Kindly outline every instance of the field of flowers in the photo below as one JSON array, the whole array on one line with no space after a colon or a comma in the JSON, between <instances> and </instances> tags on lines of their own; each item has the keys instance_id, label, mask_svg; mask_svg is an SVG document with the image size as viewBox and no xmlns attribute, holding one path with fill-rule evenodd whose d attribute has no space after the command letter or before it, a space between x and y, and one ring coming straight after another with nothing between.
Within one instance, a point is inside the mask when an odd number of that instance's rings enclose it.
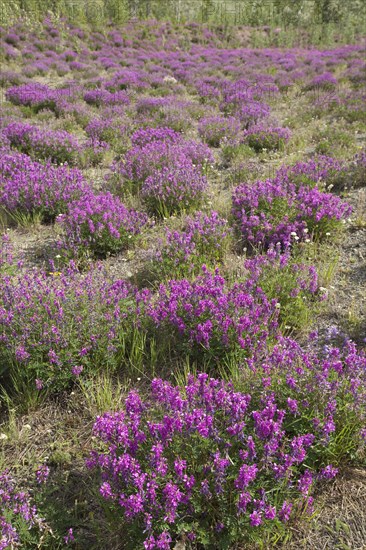
<instances>
[{"instance_id":1,"label":"field of flowers","mask_svg":"<svg viewBox=\"0 0 366 550\"><path fill-rule=\"evenodd\" d=\"M0 80L0 550L75 548L100 550L314 548L305 535L319 516L318 496L326 493L346 470L366 471L366 191L365 40L326 48L252 47L249 29L236 29L231 42L220 26L149 21L95 29L48 17L40 24L23 19L0 31L3 68ZM336 517L331 518L332 537L315 548L366 548L366 516L360 514L356 531Z\"/></svg>"}]
</instances>

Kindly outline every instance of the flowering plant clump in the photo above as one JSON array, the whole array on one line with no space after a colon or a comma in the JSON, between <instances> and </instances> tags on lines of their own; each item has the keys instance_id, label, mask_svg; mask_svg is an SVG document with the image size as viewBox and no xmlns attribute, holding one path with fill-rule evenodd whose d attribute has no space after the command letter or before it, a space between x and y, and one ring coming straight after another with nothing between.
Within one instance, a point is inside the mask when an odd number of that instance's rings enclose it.
<instances>
[{"instance_id":1,"label":"flowering plant clump","mask_svg":"<svg viewBox=\"0 0 366 550\"><path fill-rule=\"evenodd\" d=\"M134 132L131 136L131 142L133 146L143 147L147 144L153 142L159 141L163 142L176 143L182 140L182 134L172 129L167 127L150 128L140 128Z\"/></svg>"},{"instance_id":2,"label":"flowering plant clump","mask_svg":"<svg viewBox=\"0 0 366 550\"><path fill-rule=\"evenodd\" d=\"M233 215L243 239L253 245L259 245L266 246L280 242L284 246L290 245L292 241L307 240L311 236L322 237L338 228L341 219L347 217L351 211L351 207L336 196L329 193L321 192L317 187L311 188L305 185L298 188L294 183L286 184L280 176L266 181L258 181L252 184L242 184L235 189L233 195Z\"/></svg>"},{"instance_id":3,"label":"flowering plant clump","mask_svg":"<svg viewBox=\"0 0 366 550\"><path fill-rule=\"evenodd\" d=\"M344 168L344 163L334 158L323 155L319 155L316 157L306 161L300 161L290 166L284 165L277 171L276 176L282 178L286 183L291 182L299 185L306 184L313 187L324 182L331 183Z\"/></svg>"},{"instance_id":4,"label":"flowering plant clump","mask_svg":"<svg viewBox=\"0 0 366 550\"><path fill-rule=\"evenodd\" d=\"M69 88L58 90L50 89L48 86L33 82L11 87L6 92L6 99L16 105L30 106L36 113L43 109L49 109L55 111L56 109L57 99L69 94Z\"/></svg>"},{"instance_id":5,"label":"flowering plant clump","mask_svg":"<svg viewBox=\"0 0 366 550\"><path fill-rule=\"evenodd\" d=\"M233 138L237 136L241 129L240 123L235 117L226 117L215 116L213 117L206 117L201 119L198 126L198 132L201 138L212 147L219 147L221 139L225 137L229 138Z\"/></svg>"},{"instance_id":6,"label":"flowering plant clump","mask_svg":"<svg viewBox=\"0 0 366 550\"><path fill-rule=\"evenodd\" d=\"M128 122L123 123L125 122L121 119L109 118L94 118L90 120L85 128L85 131L90 138L95 140L99 140L107 142L112 142L116 139L121 139L127 135L128 129Z\"/></svg>"},{"instance_id":7,"label":"flowering plant clump","mask_svg":"<svg viewBox=\"0 0 366 550\"><path fill-rule=\"evenodd\" d=\"M201 169L214 161L211 151L206 145L192 140L188 141L179 140L179 143L172 143L168 140L162 141L152 140L142 146L135 146L128 151L123 162L113 166L113 169L119 173L126 179L132 182L141 183L158 170L168 167L173 167L179 163L184 164L192 163Z\"/></svg>"},{"instance_id":8,"label":"flowering plant clump","mask_svg":"<svg viewBox=\"0 0 366 550\"><path fill-rule=\"evenodd\" d=\"M280 244L276 246L271 245L265 254L256 256L246 260L244 264L249 273L250 280L261 287L269 299L278 299L279 319L281 325L285 330L301 328L308 325L316 303L325 299L327 295L319 289L318 274L314 265L301 263L291 255L291 250L289 246L283 251Z\"/></svg>"},{"instance_id":9,"label":"flowering plant clump","mask_svg":"<svg viewBox=\"0 0 366 550\"><path fill-rule=\"evenodd\" d=\"M42 130L28 124L24 124L20 122L16 122L11 124L3 131L12 146L29 155L35 160L44 159L48 159L55 163L66 163L73 165L77 163L81 151L81 147L76 138L71 134L63 130L53 131Z\"/></svg>"},{"instance_id":10,"label":"flowering plant clump","mask_svg":"<svg viewBox=\"0 0 366 550\"><path fill-rule=\"evenodd\" d=\"M235 115L240 121L244 128L247 129L254 124L258 123L262 120L268 117L270 113L270 107L265 103L258 101L252 100L240 105L235 111Z\"/></svg>"},{"instance_id":11,"label":"flowering plant clump","mask_svg":"<svg viewBox=\"0 0 366 550\"><path fill-rule=\"evenodd\" d=\"M169 99L162 97L143 97L139 98L136 104L136 109L137 113L146 115L151 114L155 112L160 110L160 108L165 106L169 103Z\"/></svg>"},{"instance_id":12,"label":"flowering plant clump","mask_svg":"<svg viewBox=\"0 0 366 550\"><path fill-rule=\"evenodd\" d=\"M305 90L309 91L312 90L334 90L338 83L337 79L335 78L333 74L329 72L324 73L316 76L305 86Z\"/></svg>"},{"instance_id":13,"label":"flowering plant clump","mask_svg":"<svg viewBox=\"0 0 366 550\"><path fill-rule=\"evenodd\" d=\"M44 221L53 221L57 215L66 211L69 203L81 197L91 193L91 188L84 178L83 174L77 169L66 166L56 167L48 163L44 165L34 161L28 156L21 153L2 150L0 156L0 202L8 211L32 214L41 214Z\"/></svg>"},{"instance_id":14,"label":"flowering plant clump","mask_svg":"<svg viewBox=\"0 0 366 550\"><path fill-rule=\"evenodd\" d=\"M189 211L200 203L208 185L207 178L202 175L198 167L194 166L188 158L181 162L177 162L174 167L165 167L152 173L143 183L141 189L141 196L150 211L162 217L176 213L184 210Z\"/></svg>"},{"instance_id":15,"label":"flowering plant clump","mask_svg":"<svg viewBox=\"0 0 366 550\"><path fill-rule=\"evenodd\" d=\"M130 145L129 131L130 133L129 123L125 120L119 117L111 118L104 113L104 118L94 118L89 121L85 128L85 131L89 137L89 139L85 145L84 143L84 151L90 143L93 149L99 148L101 151L107 149L110 144L117 153L124 154L128 150L131 144ZM90 152L88 161L90 162Z\"/></svg>"},{"instance_id":16,"label":"flowering plant clump","mask_svg":"<svg viewBox=\"0 0 366 550\"><path fill-rule=\"evenodd\" d=\"M24 274L11 277L7 275L0 276L0 364L2 375L13 368L19 369L27 382L35 384L38 389L49 388L55 391L69 386L75 379L77 373L92 374L99 368L109 368L113 370L121 366L128 353L129 340L135 325L136 310L135 289L125 281L112 279L100 264L82 275L72 262L61 273L51 266L51 272L34 270Z\"/></svg>"},{"instance_id":17,"label":"flowering plant clump","mask_svg":"<svg viewBox=\"0 0 366 550\"><path fill-rule=\"evenodd\" d=\"M88 249L97 257L104 257L109 254L114 254L127 247L135 236L139 234L147 222L146 214L129 209L118 198L108 192L103 194L90 194L70 203L66 213L59 216L57 220L62 226L65 232L65 246L74 249L77 253L81 249Z\"/></svg>"},{"instance_id":18,"label":"flowering plant clump","mask_svg":"<svg viewBox=\"0 0 366 550\"><path fill-rule=\"evenodd\" d=\"M264 378L257 377L259 386L265 385L269 393L275 392L280 406L288 405L295 415L302 430L311 431L319 441L318 445L314 445L311 454L311 460L324 463L329 458L339 464L353 456L364 449L366 438L365 424L366 384L366 356L364 351L358 349L354 342L345 337L342 342L334 343L338 335L336 330L335 339L332 335L323 349L319 351L319 342L316 334L311 334L312 344L306 351L294 340L281 337L256 372Z\"/></svg>"},{"instance_id":19,"label":"flowering plant clump","mask_svg":"<svg viewBox=\"0 0 366 550\"><path fill-rule=\"evenodd\" d=\"M336 116L343 118L349 122L359 121L365 123L366 121L366 112L364 107L365 103L366 97L364 86L359 90L353 90L348 93L343 94L342 99L335 112ZM363 69L362 73L363 75L364 71ZM332 93L332 97L335 95Z\"/></svg>"},{"instance_id":20,"label":"flowering plant clump","mask_svg":"<svg viewBox=\"0 0 366 550\"><path fill-rule=\"evenodd\" d=\"M185 157L181 150L176 152L169 143L164 141L152 141L141 147L137 146L132 147L126 154L122 162L113 164L112 168L116 173L121 175L124 179L134 183L138 189L141 183L156 170L172 164L176 161L183 161Z\"/></svg>"},{"instance_id":21,"label":"flowering plant clump","mask_svg":"<svg viewBox=\"0 0 366 550\"><path fill-rule=\"evenodd\" d=\"M126 70L119 72L117 72L114 74L112 79L105 84L106 88L111 91L114 92L118 90L123 90L131 88L140 91L148 87L148 85L146 82L147 73L143 71L135 70Z\"/></svg>"},{"instance_id":22,"label":"flowering plant clump","mask_svg":"<svg viewBox=\"0 0 366 550\"><path fill-rule=\"evenodd\" d=\"M38 514L36 506L33 503L30 494L25 491L18 490L14 479L7 470L0 472L0 550L7 550L19 547L28 547L39 542L41 538L44 538L49 529L45 522Z\"/></svg>"},{"instance_id":23,"label":"flowering plant clump","mask_svg":"<svg viewBox=\"0 0 366 550\"><path fill-rule=\"evenodd\" d=\"M118 91L114 93L107 90L101 89L96 89L88 91L84 95L84 99L86 103L99 107L103 105L129 105L130 101L128 94L124 91Z\"/></svg>"},{"instance_id":24,"label":"flowering plant clump","mask_svg":"<svg viewBox=\"0 0 366 550\"><path fill-rule=\"evenodd\" d=\"M137 391L131 391L126 398L124 411L104 414L96 419L93 433L102 441L103 449L93 452L87 463L88 468L100 468L102 481L100 492L115 516L126 518L125 529L132 533L134 541L147 549L170 549L180 538L209 547L227 547L231 543L255 540L255 533L263 527L277 526L288 521L295 508L311 511L312 503L311 490L316 480L333 478L338 471L331 464L313 460L313 449L323 437L304 427L293 428L302 404L290 398L280 405L275 392L267 390L265 384L261 396L254 400L251 393L235 391L231 384L200 374L195 377L189 374L186 387L175 387L168 382L158 379L152 380L150 394L143 400Z\"/></svg>"},{"instance_id":25,"label":"flowering plant clump","mask_svg":"<svg viewBox=\"0 0 366 550\"><path fill-rule=\"evenodd\" d=\"M157 100L161 99L164 101L160 104L151 102L146 103L142 106L139 101L136 106L137 111L140 115L138 119L139 124L143 126L169 127L180 133L188 130L192 123L191 114L190 112L195 105L185 101L177 101L175 97L173 101L168 98L148 98L151 100Z\"/></svg>"},{"instance_id":26,"label":"flowering plant clump","mask_svg":"<svg viewBox=\"0 0 366 550\"><path fill-rule=\"evenodd\" d=\"M210 265L213 267L223 260L223 256L229 245L232 231L228 224L227 220L220 217L218 213L214 211L207 213L197 211L194 216L186 218L183 231L172 231L168 229L165 236L165 244L160 246L155 254L153 262L157 273L172 276L172 273L177 274L186 272L198 274L203 264Z\"/></svg>"},{"instance_id":27,"label":"flowering plant clump","mask_svg":"<svg viewBox=\"0 0 366 550\"><path fill-rule=\"evenodd\" d=\"M249 127L245 132L244 137L244 141L258 153L264 149L269 150L278 150L283 149L284 145L288 142L291 136L291 133L289 129L284 127L272 127L261 124L257 124Z\"/></svg>"},{"instance_id":28,"label":"flowering plant clump","mask_svg":"<svg viewBox=\"0 0 366 550\"><path fill-rule=\"evenodd\" d=\"M276 299L269 301L263 291L258 286L254 294L252 281L230 285L216 270L213 275L204 264L201 275L192 281L185 279L168 281L166 285L160 285L157 296L147 303L146 316L152 320L151 330L159 336L166 333L174 342L175 349L200 359L209 358L215 363L229 355L236 357L251 356L263 346L266 346L267 338L276 334L278 313Z\"/></svg>"}]
</instances>

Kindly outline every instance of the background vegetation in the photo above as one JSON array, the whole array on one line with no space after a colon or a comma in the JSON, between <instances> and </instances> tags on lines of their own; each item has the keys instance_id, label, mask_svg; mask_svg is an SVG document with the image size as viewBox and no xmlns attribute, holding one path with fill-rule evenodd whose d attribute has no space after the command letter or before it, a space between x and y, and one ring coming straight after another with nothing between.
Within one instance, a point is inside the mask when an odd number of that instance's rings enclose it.
<instances>
[{"instance_id":1,"label":"background vegetation","mask_svg":"<svg viewBox=\"0 0 366 550\"><path fill-rule=\"evenodd\" d=\"M288 30L286 38L291 42L300 35L299 28L305 29L311 36L311 42L329 42L330 36L336 41L340 40L347 42L354 40L365 28L366 18L366 6L362 0L349 0L345 2L341 0L0 0L0 25L6 25L23 16L32 20L41 20L48 14L58 17L65 17L77 24L87 23L98 26L107 23L123 23L132 18L145 19L171 20L177 23L192 22L217 25L222 25L226 28L239 25L248 26L267 26L274 30L279 26Z\"/></svg>"}]
</instances>

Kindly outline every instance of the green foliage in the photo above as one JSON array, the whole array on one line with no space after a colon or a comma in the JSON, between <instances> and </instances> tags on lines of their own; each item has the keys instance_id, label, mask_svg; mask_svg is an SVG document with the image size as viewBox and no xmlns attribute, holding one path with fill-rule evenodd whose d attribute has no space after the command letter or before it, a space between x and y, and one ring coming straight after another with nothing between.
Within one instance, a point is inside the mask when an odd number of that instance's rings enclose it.
<instances>
[{"instance_id":1,"label":"green foliage","mask_svg":"<svg viewBox=\"0 0 366 550\"><path fill-rule=\"evenodd\" d=\"M175 23L193 22L220 26L224 37L230 43L235 43L236 37L230 29L233 25L268 26L272 29L269 33L253 32L252 37L253 46L257 47L273 45L288 46L295 44L331 44L339 40L341 35L344 42L354 41L363 31L365 23L365 12L362 0L351 0L345 3L340 0L317 0L310 2L303 0L273 0L269 2L261 2L230 0L203 0L199 3L195 0L124 0L81 0L77 2L73 0L0 0L0 25L9 25L23 15L33 27L48 14L56 20L66 17L74 23L81 25L89 24L102 30L108 21L121 24L131 18L146 19L169 20ZM141 39L148 39L148 29L143 29ZM272 31L277 27L281 27L281 33Z\"/></svg>"}]
</instances>

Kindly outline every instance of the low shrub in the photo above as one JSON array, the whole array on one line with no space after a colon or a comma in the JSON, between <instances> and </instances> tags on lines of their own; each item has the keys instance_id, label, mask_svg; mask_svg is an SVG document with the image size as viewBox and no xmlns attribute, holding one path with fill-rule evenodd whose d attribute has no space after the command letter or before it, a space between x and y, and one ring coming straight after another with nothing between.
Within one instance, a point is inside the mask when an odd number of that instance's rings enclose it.
<instances>
[{"instance_id":1,"label":"low shrub","mask_svg":"<svg viewBox=\"0 0 366 550\"><path fill-rule=\"evenodd\" d=\"M0 180L0 201L11 215L15 213L37 215L41 215L43 221L48 222L53 221L57 215L66 212L69 204L82 196L87 197L91 192L90 186L85 180L82 173L77 169L66 166L55 167L49 163L43 164L31 160L29 156L16 152L2 151L0 158L1 175Z\"/></svg>"},{"instance_id":2,"label":"low shrub","mask_svg":"<svg viewBox=\"0 0 366 550\"><path fill-rule=\"evenodd\" d=\"M330 193L321 192L317 187L310 188L305 185L299 187L291 183L287 184L280 176L276 178L238 186L233 192L233 207L232 212L243 241L255 246L269 247L267 245L281 243L284 247L289 246L291 242L313 238L321 239L328 235L332 235L341 225L341 220L349 215L351 211L350 205Z\"/></svg>"},{"instance_id":3,"label":"low shrub","mask_svg":"<svg viewBox=\"0 0 366 550\"><path fill-rule=\"evenodd\" d=\"M366 359L349 341L344 349L332 348L324 357L318 358L313 352L304 352L293 340L283 339L261 363L251 367L256 374L252 382L242 382L243 390L237 391L232 384L211 378L206 374L190 375L184 388L160 379L154 379L144 400L135 389L127 395L124 411L103 414L95 421L94 434L98 439L98 450L94 450L86 465L101 472L100 492L111 517L118 523L124 520L123 527L135 543L147 549L170 548L179 541L184 540L207 547L229 548L231 544L259 541L263 531L281 533L281 525L295 515L312 513L312 492L317 482L332 479L338 473L336 466L358 449L361 442L360 429L364 421Z\"/></svg>"},{"instance_id":4,"label":"low shrub","mask_svg":"<svg viewBox=\"0 0 366 550\"><path fill-rule=\"evenodd\" d=\"M114 370L128 364L128 352L135 326L136 308L135 290L124 281L113 280L103 266L97 266L82 275L72 262L60 273L54 265L51 272L35 270L14 276L4 275L0 278L0 322L1 330L0 375L4 384L15 378L25 385L54 392L70 386L81 372L86 376L96 374L100 368Z\"/></svg>"},{"instance_id":5,"label":"low shrub","mask_svg":"<svg viewBox=\"0 0 366 550\"><path fill-rule=\"evenodd\" d=\"M90 194L70 203L66 213L59 216L57 220L63 228L65 233L65 249L77 255L89 250L96 258L103 258L110 254L114 254L126 248L147 223L147 216L143 213L129 209L122 203L120 199L107 192L102 194Z\"/></svg>"},{"instance_id":6,"label":"low shrub","mask_svg":"<svg viewBox=\"0 0 366 550\"><path fill-rule=\"evenodd\" d=\"M263 291L258 287L253 288L252 281L231 284L216 271L212 274L206 266L202 266L202 274L192 281L186 279L170 280L164 285L160 285L157 293L147 305L146 315L150 322L149 330L162 347L169 345L174 355L187 356L197 360L199 364L205 363L217 367L223 359L239 360L253 356L266 346L269 338L276 334L278 313L277 300L268 300Z\"/></svg>"},{"instance_id":7,"label":"low shrub","mask_svg":"<svg viewBox=\"0 0 366 550\"><path fill-rule=\"evenodd\" d=\"M187 159L182 162L177 161L174 167L164 167L152 173L143 183L141 189L141 197L150 212L161 217L166 217L184 211L189 211L198 206L201 202L208 185L206 177L202 175L200 169L192 164L191 160Z\"/></svg>"},{"instance_id":8,"label":"low shrub","mask_svg":"<svg viewBox=\"0 0 366 550\"><path fill-rule=\"evenodd\" d=\"M226 117L215 116L213 117L207 117L200 119L198 127L198 132L201 138L209 145L213 147L219 147L221 139L225 137L229 139L237 136L241 129L240 124L235 117Z\"/></svg>"},{"instance_id":9,"label":"low shrub","mask_svg":"<svg viewBox=\"0 0 366 550\"><path fill-rule=\"evenodd\" d=\"M20 547L36 547L40 542L45 540L51 532L50 528L40 516L29 492L17 488L15 479L11 475L8 470L0 472L0 504L1 508L0 525L0 549L3 550Z\"/></svg>"},{"instance_id":10,"label":"low shrub","mask_svg":"<svg viewBox=\"0 0 366 550\"><path fill-rule=\"evenodd\" d=\"M265 149L271 151L283 149L285 144L288 142L291 136L291 132L288 128L267 126L262 124L257 124L249 127L245 132L244 141L257 152L260 152Z\"/></svg>"},{"instance_id":11,"label":"low shrub","mask_svg":"<svg viewBox=\"0 0 366 550\"><path fill-rule=\"evenodd\" d=\"M42 130L31 125L16 122L11 124L3 131L12 146L16 148L21 152L25 153L35 160L48 160L58 164L67 163L70 165L75 165L80 157L81 147L77 139L71 134L63 130L54 131L52 130Z\"/></svg>"},{"instance_id":12,"label":"low shrub","mask_svg":"<svg viewBox=\"0 0 366 550\"><path fill-rule=\"evenodd\" d=\"M194 216L186 218L183 230L175 231L167 230L164 241L160 245L154 255L152 262L152 271L159 277L184 276L188 274L199 274L203 264L214 267L221 263L224 255L230 244L230 239L232 231L226 220L220 217L218 213L213 211L208 213L197 211Z\"/></svg>"}]
</instances>

